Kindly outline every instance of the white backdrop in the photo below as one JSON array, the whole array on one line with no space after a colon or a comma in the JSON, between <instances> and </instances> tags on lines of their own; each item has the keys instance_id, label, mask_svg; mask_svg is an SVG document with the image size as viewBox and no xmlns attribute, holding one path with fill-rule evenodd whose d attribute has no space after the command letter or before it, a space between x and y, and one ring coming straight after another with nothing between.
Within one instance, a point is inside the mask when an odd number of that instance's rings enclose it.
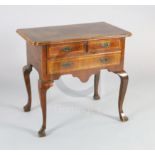
<instances>
[{"instance_id":1,"label":"white backdrop","mask_svg":"<svg viewBox=\"0 0 155 155\"><path fill-rule=\"evenodd\" d=\"M155 6L0 6L0 71L0 137L0 149L78 149L144 149L155 148L155 127L154 123L155 119L155 60L155 45L154 41L155 31ZM33 107L31 113L23 113L22 108L26 102L27 96L22 75L22 68L26 63L25 41L16 34L16 28L23 28L82 23L91 22L96 22L100 21L105 21L112 24L132 32L134 35L126 40L125 69L129 74L130 80L128 91L126 96L124 109L130 120L123 124L118 121L117 103L119 83L119 78L114 74L103 71L101 81L101 95L102 99L99 101L93 101L90 94L85 97L75 97L67 91L65 92L59 89L61 83L57 81L54 87L48 91L48 108L47 137L39 140L37 136L37 131L40 127L41 123L41 113L38 95L37 86L38 76L36 70L31 74L32 84ZM82 91L93 86L93 77L86 83L82 84L79 80L69 75L61 78L68 88L75 88L75 91Z\"/></svg>"}]
</instances>

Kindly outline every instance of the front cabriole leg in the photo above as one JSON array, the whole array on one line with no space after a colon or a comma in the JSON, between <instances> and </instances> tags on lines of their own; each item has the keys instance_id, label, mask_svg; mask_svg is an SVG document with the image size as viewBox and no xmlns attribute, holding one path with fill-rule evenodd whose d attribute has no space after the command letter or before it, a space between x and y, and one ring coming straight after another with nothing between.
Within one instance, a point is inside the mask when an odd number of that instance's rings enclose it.
<instances>
[{"instance_id":1,"label":"front cabriole leg","mask_svg":"<svg viewBox=\"0 0 155 155\"><path fill-rule=\"evenodd\" d=\"M123 103L127 88L128 82L128 76L126 72L124 71L120 71L122 72L115 72L120 78L121 80L119 94L118 106L120 119L123 123L124 122L128 121L128 117L124 114L123 109Z\"/></svg>"},{"instance_id":2,"label":"front cabriole leg","mask_svg":"<svg viewBox=\"0 0 155 155\"><path fill-rule=\"evenodd\" d=\"M40 102L42 111L42 115L43 119L42 126L38 133L39 137L45 137L46 135L45 131L46 127L46 93L48 89L52 86L52 82L50 81L45 81L39 80L38 83L39 94L40 98Z\"/></svg>"},{"instance_id":3,"label":"front cabriole leg","mask_svg":"<svg viewBox=\"0 0 155 155\"><path fill-rule=\"evenodd\" d=\"M32 101L31 96L31 87L30 78L30 74L32 70L32 65L27 65L23 67L23 71L24 79L25 83L28 96L28 100L27 103L24 107L24 111L27 112L31 110L31 99Z\"/></svg>"}]
</instances>

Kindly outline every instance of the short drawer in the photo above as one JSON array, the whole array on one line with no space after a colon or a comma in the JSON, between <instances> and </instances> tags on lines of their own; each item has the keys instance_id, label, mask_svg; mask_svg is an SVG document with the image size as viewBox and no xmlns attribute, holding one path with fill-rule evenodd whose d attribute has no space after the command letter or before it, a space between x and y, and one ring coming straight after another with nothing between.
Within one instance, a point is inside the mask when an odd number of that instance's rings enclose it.
<instances>
[{"instance_id":1,"label":"short drawer","mask_svg":"<svg viewBox=\"0 0 155 155\"><path fill-rule=\"evenodd\" d=\"M63 59L55 60L48 60L47 63L47 73L49 74L64 73L68 73L72 71L82 70L86 69L97 68L103 68L108 66L119 65L121 61L121 51L117 51L112 53L108 53L102 54L104 53L94 54L90 54L86 56L74 58Z\"/></svg>"},{"instance_id":2,"label":"short drawer","mask_svg":"<svg viewBox=\"0 0 155 155\"><path fill-rule=\"evenodd\" d=\"M92 41L94 40L88 42L88 51L92 53L100 52L105 51L109 51L115 49L121 49L121 40L119 39L103 39L105 40L100 40L94 41L96 40Z\"/></svg>"},{"instance_id":3,"label":"short drawer","mask_svg":"<svg viewBox=\"0 0 155 155\"><path fill-rule=\"evenodd\" d=\"M66 44L62 44L54 45L49 45L47 50L47 54L48 58L59 57L74 56L74 55L76 56L84 53L85 52L83 43L70 43Z\"/></svg>"}]
</instances>

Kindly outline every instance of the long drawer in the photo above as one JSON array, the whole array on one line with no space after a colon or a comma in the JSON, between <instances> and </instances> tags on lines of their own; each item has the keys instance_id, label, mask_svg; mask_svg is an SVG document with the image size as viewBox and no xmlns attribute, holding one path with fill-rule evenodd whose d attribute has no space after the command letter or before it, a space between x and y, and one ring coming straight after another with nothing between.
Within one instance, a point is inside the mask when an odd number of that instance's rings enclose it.
<instances>
[{"instance_id":1,"label":"long drawer","mask_svg":"<svg viewBox=\"0 0 155 155\"><path fill-rule=\"evenodd\" d=\"M65 73L69 73L70 71L74 71L87 69L96 68L103 68L109 66L117 65L120 64L121 58L121 51L117 51L109 53L89 54L84 56L76 57L72 57L63 59L59 59L55 60L49 59L47 61L47 74Z\"/></svg>"}]
</instances>

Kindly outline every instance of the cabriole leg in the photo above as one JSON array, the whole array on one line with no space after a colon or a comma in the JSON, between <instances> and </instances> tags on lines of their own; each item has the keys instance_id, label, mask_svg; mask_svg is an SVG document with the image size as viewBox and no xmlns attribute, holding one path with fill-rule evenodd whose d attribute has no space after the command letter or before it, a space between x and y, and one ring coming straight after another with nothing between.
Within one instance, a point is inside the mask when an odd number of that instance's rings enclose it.
<instances>
[{"instance_id":1,"label":"cabriole leg","mask_svg":"<svg viewBox=\"0 0 155 155\"><path fill-rule=\"evenodd\" d=\"M25 83L28 96L28 100L27 103L24 107L24 111L27 112L31 110L31 99L32 101L31 96L31 87L30 78L30 74L32 70L32 65L27 65L23 67L23 71L24 79Z\"/></svg>"},{"instance_id":2,"label":"cabriole leg","mask_svg":"<svg viewBox=\"0 0 155 155\"><path fill-rule=\"evenodd\" d=\"M120 86L119 95L118 106L120 119L123 123L124 122L128 120L128 119L127 115L126 117L123 111L123 103L127 88L128 82L128 76L126 72L124 71L120 72L115 73L120 77L121 81Z\"/></svg>"},{"instance_id":3,"label":"cabriole leg","mask_svg":"<svg viewBox=\"0 0 155 155\"><path fill-rule=\"evenodd\" d=\"M94 97L93 95L94 100L99 100L100 98L98 91L99 84L100 76L100 72L98 72L98 73L94 75Z\"/></svg>"},{"instance_id":4,"label":"cabriole leg","mask_svg":"<svg viewBox=\"0 0 155 155\"><path fill-rule=\"evenodd\" d=\"M46 127L46 93L47 91L52 85L51 81L46 82L41 80L39 80L38 83L39 94L40 98L40 102L42 111L42 115L43 119L42 126L38 133L39 137L45 137L46 135L45 131Z\"/></svg>"}]
</instances>

